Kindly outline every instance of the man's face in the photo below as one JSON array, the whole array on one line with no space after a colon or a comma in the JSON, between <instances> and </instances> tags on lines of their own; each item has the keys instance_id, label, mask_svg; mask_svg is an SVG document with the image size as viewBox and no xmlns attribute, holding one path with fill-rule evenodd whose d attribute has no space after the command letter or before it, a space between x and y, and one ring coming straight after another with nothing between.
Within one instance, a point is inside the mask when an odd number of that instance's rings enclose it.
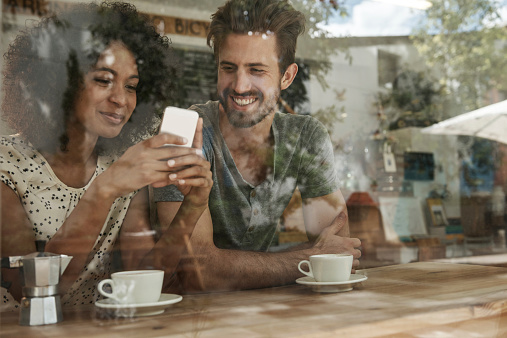
<instances>
[{"instance_id":1,"label":"man's face","mask_svg":"<svg viewBox=\"0 0 507 338\"><path fill-rule=\"evenodd\" d=\"M281 90L281 76L278 64L278 57L276 49L276 39L274 35L258 34L230 34L225 40L221 47L219 54L218 75L217 89L220 102L231 125L237 128L249 128L259 123L265 118L276 111L277 105Z\"/></svg>"}]
</instances>

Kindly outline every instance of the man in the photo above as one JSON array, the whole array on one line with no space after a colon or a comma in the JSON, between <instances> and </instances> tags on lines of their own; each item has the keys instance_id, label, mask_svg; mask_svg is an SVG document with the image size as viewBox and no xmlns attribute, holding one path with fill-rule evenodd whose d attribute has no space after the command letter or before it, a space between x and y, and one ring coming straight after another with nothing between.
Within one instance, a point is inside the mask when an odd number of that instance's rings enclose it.
<instances>
[{"instance_id":1,"label":"man","mask_svg":"<svg viewBox=\"0 0 507 338\"><path fill-rule=\"evenodd\" d=\"M289 87L296 76L298 68L294 62L297 37L304 32L304 16L285 1L273 0L230 0L213 15L207 43L213 47L218 69L217 89L220 101L192 106L204 118L204 140L203 153L210 162L214 183L209 200L209 213L205 212L194 229L190 242L202 270L198 271L204 289L240 289L266 287L291 283L301 276L297 268L298 262L314 254L325 253L348 253L354 255L354 267L358 266L360 240L349 238L346 206L337 182L331 142L325 128L316 120L308 116L282 114L277 111L281 91ZM304 222L310 242L284 252L267 252L275 234L278 222L297 187L300 191L303 201ZM155 191L158 213L162 226L171 222L171 217L180 205L174 187ZM188 288L193 280L187 272L184 282Z\"/></svg>"}]
</instances>

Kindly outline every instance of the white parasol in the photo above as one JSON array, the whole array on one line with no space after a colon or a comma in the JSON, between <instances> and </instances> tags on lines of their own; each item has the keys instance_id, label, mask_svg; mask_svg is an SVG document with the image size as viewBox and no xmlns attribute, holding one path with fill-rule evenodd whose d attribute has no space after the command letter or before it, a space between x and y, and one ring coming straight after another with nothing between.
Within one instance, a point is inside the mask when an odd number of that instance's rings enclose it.
<instances>
[{"instance_id":1,"label":"white parasol","mask_svg":"<svg viewBox=\"0 0 507 338\"><path fill-rule=\"evenodd\" d=\"M443 121L421 130L422 133L432 134L463 135L474 136L488 139L507 144L507 100L501 102L489 105L484 107Z\"/></svg>"}]
</instances>

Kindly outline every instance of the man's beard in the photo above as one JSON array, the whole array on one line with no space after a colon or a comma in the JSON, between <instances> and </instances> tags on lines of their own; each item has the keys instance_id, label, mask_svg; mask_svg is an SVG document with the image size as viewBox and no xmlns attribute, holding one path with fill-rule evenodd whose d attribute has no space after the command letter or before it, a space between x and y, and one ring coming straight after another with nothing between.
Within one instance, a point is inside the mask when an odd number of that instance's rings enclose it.
<instances>
[{"instance_id":1,"label":"man's beard","mask_svg":"<svg viewBox=\"0 0 507 338\"><path fill-rule=\"evenodd\" d=\"M253 113L236 110L228 105L228 100L231 90L227 88L219 96L219 101L222 105L227 116L229 123L236 128L249 128L258 124L277 109L281 90L280 88L269 98L265 99L263 94L259 91L252 91L241 94L233 93L234 96L255 97L259 103L259 109Z\"/></svg>"}]
</instances>

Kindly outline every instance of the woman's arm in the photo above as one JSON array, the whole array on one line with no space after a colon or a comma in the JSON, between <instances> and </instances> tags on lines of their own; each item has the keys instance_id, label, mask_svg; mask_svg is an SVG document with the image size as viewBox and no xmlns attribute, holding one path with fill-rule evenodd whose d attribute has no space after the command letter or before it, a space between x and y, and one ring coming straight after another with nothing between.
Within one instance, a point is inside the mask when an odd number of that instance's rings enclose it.
<instances>
[{"instance_id":1,"label":"woman's arm","mask_svg":"<svg viewBox=\"0 0 507 338\"><path fill-rule=\"evenodd\" d=\"M148 188L146 187L139 191L137 195L131 201L130 206L126 215L120 233L119 244L124 270L146 269L151 266L145 266L141 264L142 259L152 250L155 244L155 231L151 228L149 214L149 207Z\"/></svg>"},{"instance_id":2,"label":"woman's arm","mask_svg":"<svg viewBox=\"0 0 507 338\"><path fill-rule=\"evenodd\" d=\"M147 254L142 263L142 266L147 267L164 270L167 279L175 273L178 266L182 260L192 249L190 245L190 239L195 227L204 211L207 210L207 206L194 206L188 199L182 202L180 208L175 208L167 212L172 220L171 222L165 224L162 228L161 236L155 245L152 251Z\"/></svg>"},{"instance_id":3,"label":"woman's arm","mask_svg":"<svg viewBox=\"0 0 507 338\"><path fill-rule=\"evenodd\" d=\"M170 164L163 159L175 157L180 157L191 163L200 159L195 149L179 147L161 147L165 144L181 144L180 138L167 134L162 134L153 137L130 148L114 163L103 173L94 180L70 215L46 246L48 252L71 255L73 258L62 277L61 286L63 291L72 284L86 263L100 233L115 199L150 184L156 184L165 185L171 183L168 177L170 171L178 167Z\"/></svg>"},{"instance_id":4,"label":"woman's arm","mask_svg":"<svg viewBox=\"0 0 507 338\"><path fill-rule=\"evenodd\" d=\"M150 207L147 187L143 188L132 201L122 227L120 235L120 249L125 270L146 269L152 268L164 270L169 277L173 274L187 248L193 230L201 215L207 208L208 195L212 185L211 173L209 169L209 162L202 160L203 167L199 174L194 174L191 179L185 179L187 185L192 184L179 209L175 209L168 226L162 229L160 239L155 243L154 239L155 233L150 224ZM179 172L179 177L184 177L184 173Z\"/></svg>"},{"instance_id":5,"label":"woman's arm","mask_svg":"<svg viewBox=\"0 0 507 338\"><path fill-rule=\"evenodd\" d=\"M149 266L164 270L167 276L171 276L176 270L184 254L191 250L190 244L190 238L196 225L204 212L208 207L209 194L213 184L212 175L210 168L210 163L203 158L190 164L188 157L173 158L175 166L179 167L192 166L171 175L171 179L175 181L179 189L184 194L184 199L182 203L178 203L179 208L174 208L166 212L167 218L163 224L160 237L152 251L146 256L143 262L143 266ZM200 117L197 127L193 147L197 149L201 149L203 144L202 131L202 120Z\"/></svg>"}]
</instances>

